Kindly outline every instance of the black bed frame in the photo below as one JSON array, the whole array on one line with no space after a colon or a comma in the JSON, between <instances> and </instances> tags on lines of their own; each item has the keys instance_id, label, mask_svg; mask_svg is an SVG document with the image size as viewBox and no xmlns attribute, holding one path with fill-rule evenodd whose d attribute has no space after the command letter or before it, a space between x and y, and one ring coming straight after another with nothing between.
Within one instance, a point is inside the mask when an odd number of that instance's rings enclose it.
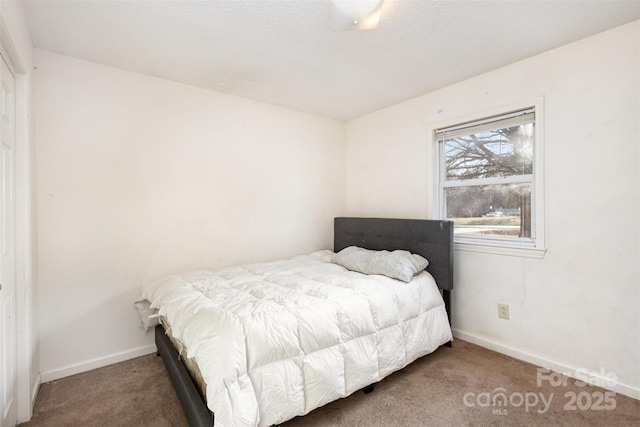
<instances>
[{"instance_id":1,"label":"black bed frame","mask_svg":"<svg viewBox=\"0 0 640 427\"><path fill-rule=\"evenodd\" d=\"M453 223L449 221L409 219L366 218L340 217L334 219L334 251L337 252L349 246L357 246L374 250L394 250L403 249L423 256L430 261L427 270L433 276L442 292L447 314L451 322L450 292L453 288ZM166 334L162 326L158 325L155 330L155 339L158 350L157 354L161 356L185 413L190 427L213 427L214 419L175 348ZM373 384L363 389L368 392L373 391Z\"/></svg>"}]
</instances>

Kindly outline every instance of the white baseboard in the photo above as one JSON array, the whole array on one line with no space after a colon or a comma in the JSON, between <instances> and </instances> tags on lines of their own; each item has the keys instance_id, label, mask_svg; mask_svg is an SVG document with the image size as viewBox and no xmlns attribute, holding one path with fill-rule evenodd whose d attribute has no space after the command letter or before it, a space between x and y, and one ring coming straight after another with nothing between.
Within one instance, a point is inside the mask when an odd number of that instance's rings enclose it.
<instances>
[{"instance_id":1,"label":"white baseboard","mask_svg":"<svg viewBox=\"0 0 640 427\"><path fill-rule=\"evenodd\" d=\"M42 379L41 381L42 376L38 375L31 389L31 403L32 413L33 411L34 406L35 408L35 403L39 390L41 383Z\"/></svg>"},{"instance_id":2,"label":"white baseboard","mask_svg":"<svg viewBox=\"0 0 640 427\"><path fill-rule=\"evenodd\" d=\"M41 382L41 377L42 376L38 375L28 392L30 401L30 406L18 415L18 421L19 425L28 422L32 417L34 412L35 404L39 390Z\"/></svg>"},{"instance_id":3,"label":"white baseboard","mask_svg":"<svg viewBox=\"0 0 640 427\"><path fill-rule=\"evenodd\" d=\"M93 359L46 372L41 373L41 377L40 381L44 383L106 366L149 354L156 352L156 345L149 345L136 348L126 351L117 353L107 356Z\"/></svg>"},{"instance_id":4,"label":"white baseboard","mask_svg":"<svg viewBox=\"0 0 640 427\"><path fill-rule=\"evenodd\" d=\"M454 337L477 345L550 370L588 383L597 385L605 389L636 399L640 399L640 388L634 387L620 382L608 377L604 377L599 373L587 372L581 367L574 367L536 355L522 351L477 335L471 334L454 328L453 333Z\"/></svg>"}]
</instances>

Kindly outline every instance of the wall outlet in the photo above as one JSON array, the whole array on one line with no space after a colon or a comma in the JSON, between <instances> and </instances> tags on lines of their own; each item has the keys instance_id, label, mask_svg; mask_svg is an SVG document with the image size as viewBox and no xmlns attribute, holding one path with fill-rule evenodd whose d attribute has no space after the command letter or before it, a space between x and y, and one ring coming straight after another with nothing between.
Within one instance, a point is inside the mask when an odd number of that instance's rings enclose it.
<instances>
[{"instance_id":1,"label":"wall outlet","mask_svg":"<svg viewBox=\"0 0 640 427\"><path fill-rule=\"evenodd\" d=\"M507 304L498 303L498 317L504 319L509 319L509 305Z\"/></svg>"}]
</instances>

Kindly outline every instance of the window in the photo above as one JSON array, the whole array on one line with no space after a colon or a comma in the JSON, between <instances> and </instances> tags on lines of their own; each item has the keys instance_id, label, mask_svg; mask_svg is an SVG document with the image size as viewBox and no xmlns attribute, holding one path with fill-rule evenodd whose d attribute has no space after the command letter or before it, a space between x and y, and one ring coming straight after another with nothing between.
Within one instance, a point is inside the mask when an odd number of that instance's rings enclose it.
<instances>
[{"instance_id":1,"label":"window","mask_svg":"<svg viewBox=\"0 0 640 427\"><path fill-rule=\"evenodd\" d=\"M433 136L437 149L438 215L454 222L454 239L459 249L488 251L485 248L504 248L496 252L514 254L510 249L518 249L517 253L538 256L543 254L541 230L542 220L542 186L541 174L542 152L539 121L541 102L519 108L469 120L438 126L433 129Z\"/></svg>"}]
</instances>

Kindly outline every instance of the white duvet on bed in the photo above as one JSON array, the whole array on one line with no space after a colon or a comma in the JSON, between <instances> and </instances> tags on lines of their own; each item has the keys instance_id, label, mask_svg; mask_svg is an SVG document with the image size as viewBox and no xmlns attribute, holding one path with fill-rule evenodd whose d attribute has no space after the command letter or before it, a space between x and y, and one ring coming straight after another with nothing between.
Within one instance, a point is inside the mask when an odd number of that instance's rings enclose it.
<instances>
[{"instance_id":1,"label":"white duvet on bed","mask_svg":"<svg viewBox=\"0 0 640 427\"><path fill-rule=\"evenodd\" d=\"M432 276L424 272L408 283L378 275L367 276L330 263L331 251L322 251L284 261L246 265L214 271L199 271L166 277L145 287L143 295L170 325L173 336L183 344L189 358L194 358L206 383L207 405L215 413L215 426L270 426L303 414L378 381L452 339L443 301Z\"/></svg>"}]
</instances>

